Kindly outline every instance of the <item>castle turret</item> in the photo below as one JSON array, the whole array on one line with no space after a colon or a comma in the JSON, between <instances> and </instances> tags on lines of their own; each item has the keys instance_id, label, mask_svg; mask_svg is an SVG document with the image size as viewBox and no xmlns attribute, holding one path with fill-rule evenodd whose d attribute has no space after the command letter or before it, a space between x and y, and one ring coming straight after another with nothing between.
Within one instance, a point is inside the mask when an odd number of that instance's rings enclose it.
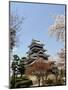
<instances>
[{"instance_id":1,"label":"castle turret","mask_svg":"<svg viewBox=\"0 0 68 90\"><path fill-rule=\"evenodd\" d=\"M29 64L31 63L39 57L43 58L44 60L48 60L49 55L48 55L44 52L48 51L43 48L44 46L44 44L41 44L41 42L33 39L31 43L28 47L29 47L29 51L27 53L28 59L26 63Z\"/></svg>"}]
</instances>

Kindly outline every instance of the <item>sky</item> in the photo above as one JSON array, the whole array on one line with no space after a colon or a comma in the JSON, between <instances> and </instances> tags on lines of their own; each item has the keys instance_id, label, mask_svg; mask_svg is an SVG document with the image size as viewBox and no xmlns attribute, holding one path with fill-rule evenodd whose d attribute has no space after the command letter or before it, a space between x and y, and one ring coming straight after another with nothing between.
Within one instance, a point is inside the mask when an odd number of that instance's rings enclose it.
<instances>
[{"instance_id":1,"label":"sky","mask_svg":"<svg viewBox=\"0 0 68 90\"><path fill-rule=\"evenodd\" d=\"M22 2L24 3L15 2L11 2L10 5L10 14L17 15L19 17L23 17L21 16L25 17L25 19L21 29L22 29L20 35L16 38L19 38L20 42L19 42L17 47L14 47L13 54L17 54L21 57L26 56L26 52L29 50L28 46L29 46L33 38L34 39L41 41L42 44L43 42L44 46L45 44L44 49L47 49L47 52L49 55L54 57L57 53L59 49L63 48L63 43L62 43L58 41L57 41L55 37L50 37L48 33L49 26L54 23L54 19L50 16L53 15L64 15L65 13L65 7L64 5L60 5L46 4L30 3L26 3Z\"/></svg>"}]
</instances>

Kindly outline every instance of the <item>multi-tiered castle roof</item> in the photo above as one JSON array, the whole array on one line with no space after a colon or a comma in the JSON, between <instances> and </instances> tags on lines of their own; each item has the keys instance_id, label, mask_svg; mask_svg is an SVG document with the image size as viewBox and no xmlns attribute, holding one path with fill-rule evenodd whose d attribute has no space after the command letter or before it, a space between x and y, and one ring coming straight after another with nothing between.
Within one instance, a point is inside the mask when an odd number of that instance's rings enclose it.
<instances>
[{"instance_id":1,"label":"multi-tiered castle roof","mask_svg":"<svg viewBox=\"0 0 68 90\"><path fill-rule=\"evenodd\" d=\"M29 51L27 52L28 56L28 59L26 63L29 64L31 63L39 57L43 58L44 60L48 60L49 55L48 55L44 52L48 51L43 48L44 46L44 44L41 44L41 42L33 39L31 43L28 47L29 47Z\"/></svg>"}]
</instances>

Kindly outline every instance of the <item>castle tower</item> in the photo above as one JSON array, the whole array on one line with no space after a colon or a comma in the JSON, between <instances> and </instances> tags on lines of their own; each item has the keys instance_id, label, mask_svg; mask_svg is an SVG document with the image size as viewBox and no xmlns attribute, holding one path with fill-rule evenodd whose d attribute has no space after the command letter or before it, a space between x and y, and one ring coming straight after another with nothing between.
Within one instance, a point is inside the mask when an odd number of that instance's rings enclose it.
<instances>
[{"instance_id":1,"label":"castle tower","mask_svg":"<svg viewBox=\"0 0 68 90\"><path fill-rule=\"evenodd\" d=\"M48 60L49 55L48 55L44 52L48 51L43 48L44 46L45 45L40 43L42 42L32 39L32 41L30 45L27 47L29 47L29 51L27 52L27 56L28 58L26 64L30 64L38 58L40 58L38 57L45 59L43 60Z\"/></svg>"}]
</instances>

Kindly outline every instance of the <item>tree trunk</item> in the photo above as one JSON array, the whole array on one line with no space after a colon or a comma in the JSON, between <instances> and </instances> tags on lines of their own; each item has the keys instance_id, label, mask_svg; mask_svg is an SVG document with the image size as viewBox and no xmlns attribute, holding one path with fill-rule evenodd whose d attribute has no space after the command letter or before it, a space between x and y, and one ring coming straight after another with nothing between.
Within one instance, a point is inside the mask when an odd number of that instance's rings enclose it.
<instances>
[{"instance_id":1,"label":"tree trunk","mask_svg":"<svg viewBox=\"0 0 68 90\"><path fill-rule=\"evenodd\" d=\"M40 76L38 79L38 86L40 86Z\"/></svg>"},{"instance_id":2,"label":"tree trunk","mask_svg":"<svg viewBox=\"0 0 68 90\"><path fill-rule=\"evenodd\" d=\"M16 79L15 76L15 71L13 71L13 73L14 83L13 87L15 88Z\"/></svg>"},{"instance_id":3,"label":"tree trunk","mask_svg":"<svg viewBox=\"0 0 68 90\"><path fill-rule=\"evenodd\" d=\"M56 85L57 83L57 78L58 76L56 74Z\"/></svg>"},{"instance_id":4,"label":"tree trunk","mask_svg":"<svg viewBox=\"0 0 68 90\"><path fill-rule=\"evenodd\" d=\"M44 77L42 75L42 86L46 85L44 83Z\"/></svg>"},{"instance_id":5,"label":"tree trunk","mask_svg":"<svg viewBox=\"0 0 68 90\"><path fill-rule=\"evenodd\" d=\"M22 77L22 72L21 74L21 79Z\"/></svg>"}]
</instances>

